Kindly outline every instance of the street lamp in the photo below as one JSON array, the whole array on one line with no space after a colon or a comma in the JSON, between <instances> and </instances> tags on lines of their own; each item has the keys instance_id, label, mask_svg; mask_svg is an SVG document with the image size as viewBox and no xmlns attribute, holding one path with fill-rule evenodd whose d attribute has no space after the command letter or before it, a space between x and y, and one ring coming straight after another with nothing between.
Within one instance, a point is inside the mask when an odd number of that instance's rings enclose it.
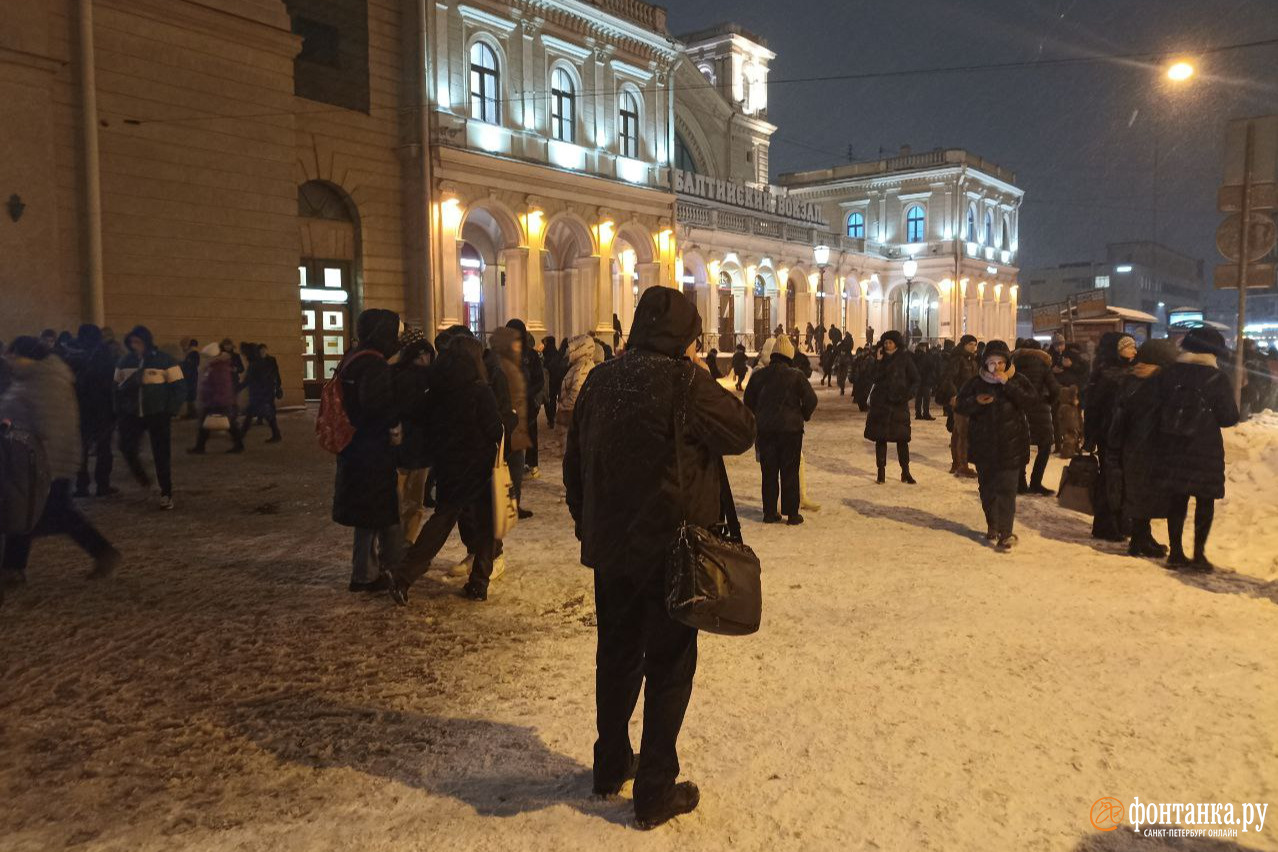
<instances>
[{"instance_id":1,"label":"street lamp","mask_svg":"<svg viewBox=\"0 0 1278 852\"><path fill-rule=\"evenodd\" d=\"M814 259L819 268L818 307L818 324L824 326L824 303L824 281L826 270L829 264L830 248L824 245L814 247Z\"/></svg>"},{"instance_id":2,"label":"street lamp","mask_svg":"<svg viewBox=\"0 0 1278 852\"><path fill-rule=\"evenodd\" d=\"M1174 82L1183 82L1187 81L1195 75L1196 70L1193 64L1189 61L1181 60L1170 65L1167 70L1167 75L1168 79Z\"/></svg>"},{"instance_id":3,"label":"street lamp","mask_svg":"<svg viewBox=\"0 0 1278 852\"><path fill-rule=\"evenodd\" d=\"M910 304L912 300L912 282L918 271L918 263L912 256L903 263L902 270L906 279L907 289L904 314L905 334L906 340L909 341L912 335L910 324Z\"/></svg>"}]
</instances>

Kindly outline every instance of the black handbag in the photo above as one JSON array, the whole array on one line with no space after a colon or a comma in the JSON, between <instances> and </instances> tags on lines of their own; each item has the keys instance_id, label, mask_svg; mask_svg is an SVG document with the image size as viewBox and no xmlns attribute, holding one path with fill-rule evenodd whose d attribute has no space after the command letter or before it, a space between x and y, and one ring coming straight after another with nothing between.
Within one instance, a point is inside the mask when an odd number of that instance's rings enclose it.
<instances>
[{"instance_id":1,"label":"black handbag","mask_svg":"<svg viewBox=\"0 0 1278 852\"><path fill-rule=\"evenodd\" d=\"M669 552L666 571L666 611L672 619L699 630L724 635L749 635L758 631L761 623L761 566L757 555L744 543L724 463L719 457L721 521L709 529L688 523L686 508L677 534ZM681 364L675 408L675 459L679 482L683 484L682 444L688 386L695 374L688 374L686 382Z\"/></svg>"},{"instance_id":2,"label":"black handbag","mask_svg":"<svg viewBox=\"0 0 1278 852\"><path fill-rule=\"evenodd\" d=\"M1064 508L1090 515L1095 515L1095 492L1100 476L1099 461L1095 455L1084 454L1075 456L1063 471L1058 491L1058 503Z\"/></svg>"}]
</instances>

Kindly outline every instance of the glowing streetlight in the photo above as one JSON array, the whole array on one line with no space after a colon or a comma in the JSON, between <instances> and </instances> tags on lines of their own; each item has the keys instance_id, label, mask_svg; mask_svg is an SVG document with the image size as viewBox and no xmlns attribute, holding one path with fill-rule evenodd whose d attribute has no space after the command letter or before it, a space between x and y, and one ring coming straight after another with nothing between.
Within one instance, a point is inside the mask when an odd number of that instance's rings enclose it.
<instances>
[{"instance_id":1,"label":"glowing streetlight","mask_svg":"<svg viewBox=\"0 0 1278 852\"><path fill-rule=\"evenodd\" d=\"M1194 65L1187 61L1177 61L1168 67L1167 72L1167 78L1174 82L1185 82L1194 76L1196 72Z\"/></svg>"}]
</instances>

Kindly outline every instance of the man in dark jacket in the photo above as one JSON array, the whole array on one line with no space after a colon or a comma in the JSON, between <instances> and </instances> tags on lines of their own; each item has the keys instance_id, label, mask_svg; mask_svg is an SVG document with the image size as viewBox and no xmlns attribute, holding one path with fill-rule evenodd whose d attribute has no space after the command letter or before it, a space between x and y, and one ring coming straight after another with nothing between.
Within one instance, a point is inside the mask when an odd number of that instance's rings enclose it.
<instances>
[{"instance_id":1,"label":"man in dark jacket","mask_svg":"<svg viewBox=\"0 0 1278 852\"><path fill-rule=\"evenodd\" d=\"M736 388L739 392L743 389L742 385L749 371L749 364L744 345L738 343L733 354L731 361L731 365L733 373L736 379Z\"/></svg>"},{"instance_id":2,"label":"man in dark jacket","mask_svg":"<svg viewBox=\"0 0 1278 852\"><path fill-rule=\"evenodd\" d=\"M399 525L398 475L390 431L400 422L400 401L396 374L387 361L399 348L400 321L398 315L388 310L370 309L359 314L356 325L357 345L340 364L333 378L341 382L345 414L356 431L350 443L337 457L332 516L335 523L354 528L350 592L373 592L388 588L390 572L396 567L402 554L404 534ZM374 562L374 543L379 546L380 566Z\"/></svg>"},{"instance_id":3,"label":"man in dark jacket","mask_svg":"<svg viewBox=\"0 0 1278 852\"><path fill-rule=\"evenodd\" d=\"M116 423L114 408L114 373L116 361L113 350L103 342L101 331L96 325L86 324L80 327L76 343L69 353L68 362L74 373L76 395L79 407L81 450L81 464L75 481L75 497L85 497L89 495L90 476L88 462L90 454L95 456L95 464L92 479L95 483L97 496L101 497L116 493L118 489L111 486L110 481L113 465L112 438Z\"/></svg>"},{"instance_id":4,"label":"man in dark jacket","mask_svg":"<svg viewBox=\"0 0 1278 852\"><path fill-rule=\"evenodd\" d=\"M915 347L914 358L919 374L919 385L915 400L915 419L924 420L935 420L934 416L930 412L931 399L937 380L938 365L933 353L927 343L920 343Z\"/></svg>"},{"instance_id":5,"label":"man in dark jacket","mask_svg":"<svg viewBox=\"0 0 1278 852\"><path fill-rule=\"evenodd\" d=\"M960 339L943 370L937 395L949 400L949 405L954 412L953 425L951 436L952 474L967 477L975 477L976 473L968 463L968 440L969 421L967 416L957 411L956 404L959 390L979 373L977 357L978 341L973 335L965 334Z\"/></svg>"},{"instance_id":6,"label":"man in dark jacket","mask_svg":"<svg viewBox=\"0 0 1278 852\"><path fill-rule=\"evenodd\" d=\"M1035 391L1034 403L1026 413L1030 429L1032 445L1038 449L1028 481L1023 469L1018 485L1018 493L1051 496L1054 492L1043 485L1043 479L1048 461L1055 443L1054 412L1060 392L1060 388L1051 369L1051 356L1031 337L1013 355L1013 363L1018 374L1027 379Z\"/></svg>"},{"instance_id":7,"label":"man in dark jacket","mask_svg":"<svg viewBox=\"0 0 1278 852\"><path fill-rule=\"evenodd\" d=\"M781 500L781 513L787 516L789 525L800 525L804 520L800 512L800 465L805 422L809 421L817 405L817 397L809 382L793 365L793 346L786 336L777 337L769 364L753 374L744 394L744 403L755 415L758 433L757 446L762 474L762 497L765 523L779 523L782 517L777 513L778 492Z\"/></svg>"},{"instance_id":8,"label":"man in dark jacket","mask_svg":"<svg viewBox=\"0 0 1278 852\"><path fill-rule=\"evenodd\" d=\"M143 326L136 326L125 338L127 352L117 364L115 372L115 408L118 419L120 451L136 480L143 487L149 487L150 480L138 457L143 432L149 435L156 476L161 492L159 507L166 510L173 509L171 470L171 421L186 398L185 383L181 367L169 356L156 347L151 331Z\"/></svg>"},{"instance_id":9,"label":"man in dark jacket","mask_svg":"<svg viewBox=\"0 0 1278 852\"><path fill-rule=\"evenodd\" d=\"M636 310L626 355L596 367L588 377L575 407L563 464L568 507L576 525L583 563L594 570L598 637L596 688L598 738L594 750L594 791L600 795L616 794L627 778L634 777L634 807L640 828L651 828L696 807L700 793L691 782L676 784L679 772L676 743L690 697L696 664L697 631L669 618L664 605L665 558L683 520L705 527L719 522L722 508L721 455L744 453L755 439L755 420L747 408L711 378L704 366L687 364L702 324L694 306L677 290L657 286L644 291ZM646 679L641 759L636 768L628 727L642 683Z\"/></svg>"}]
</instances>

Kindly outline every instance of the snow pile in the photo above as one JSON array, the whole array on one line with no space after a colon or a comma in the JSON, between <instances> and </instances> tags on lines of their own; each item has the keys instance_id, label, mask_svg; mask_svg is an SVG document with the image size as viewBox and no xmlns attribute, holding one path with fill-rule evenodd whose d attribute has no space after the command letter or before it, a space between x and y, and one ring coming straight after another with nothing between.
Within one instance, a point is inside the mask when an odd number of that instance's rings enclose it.
<instances>
[{"instance_id":1,"label":"snow pile","mask_svg":"<svg viewBox=\"0 0 1278 852\"><path fill-rule=\"evenodd\" d=\"M1209 545L1209 555L1223 565L1254 575L1263 580L1278 580L1278 490L1278 413L1267 411L1234 428L1223 431L1226 453L1226 499L1219 505Z\"/></svg>"}]
</instances>

